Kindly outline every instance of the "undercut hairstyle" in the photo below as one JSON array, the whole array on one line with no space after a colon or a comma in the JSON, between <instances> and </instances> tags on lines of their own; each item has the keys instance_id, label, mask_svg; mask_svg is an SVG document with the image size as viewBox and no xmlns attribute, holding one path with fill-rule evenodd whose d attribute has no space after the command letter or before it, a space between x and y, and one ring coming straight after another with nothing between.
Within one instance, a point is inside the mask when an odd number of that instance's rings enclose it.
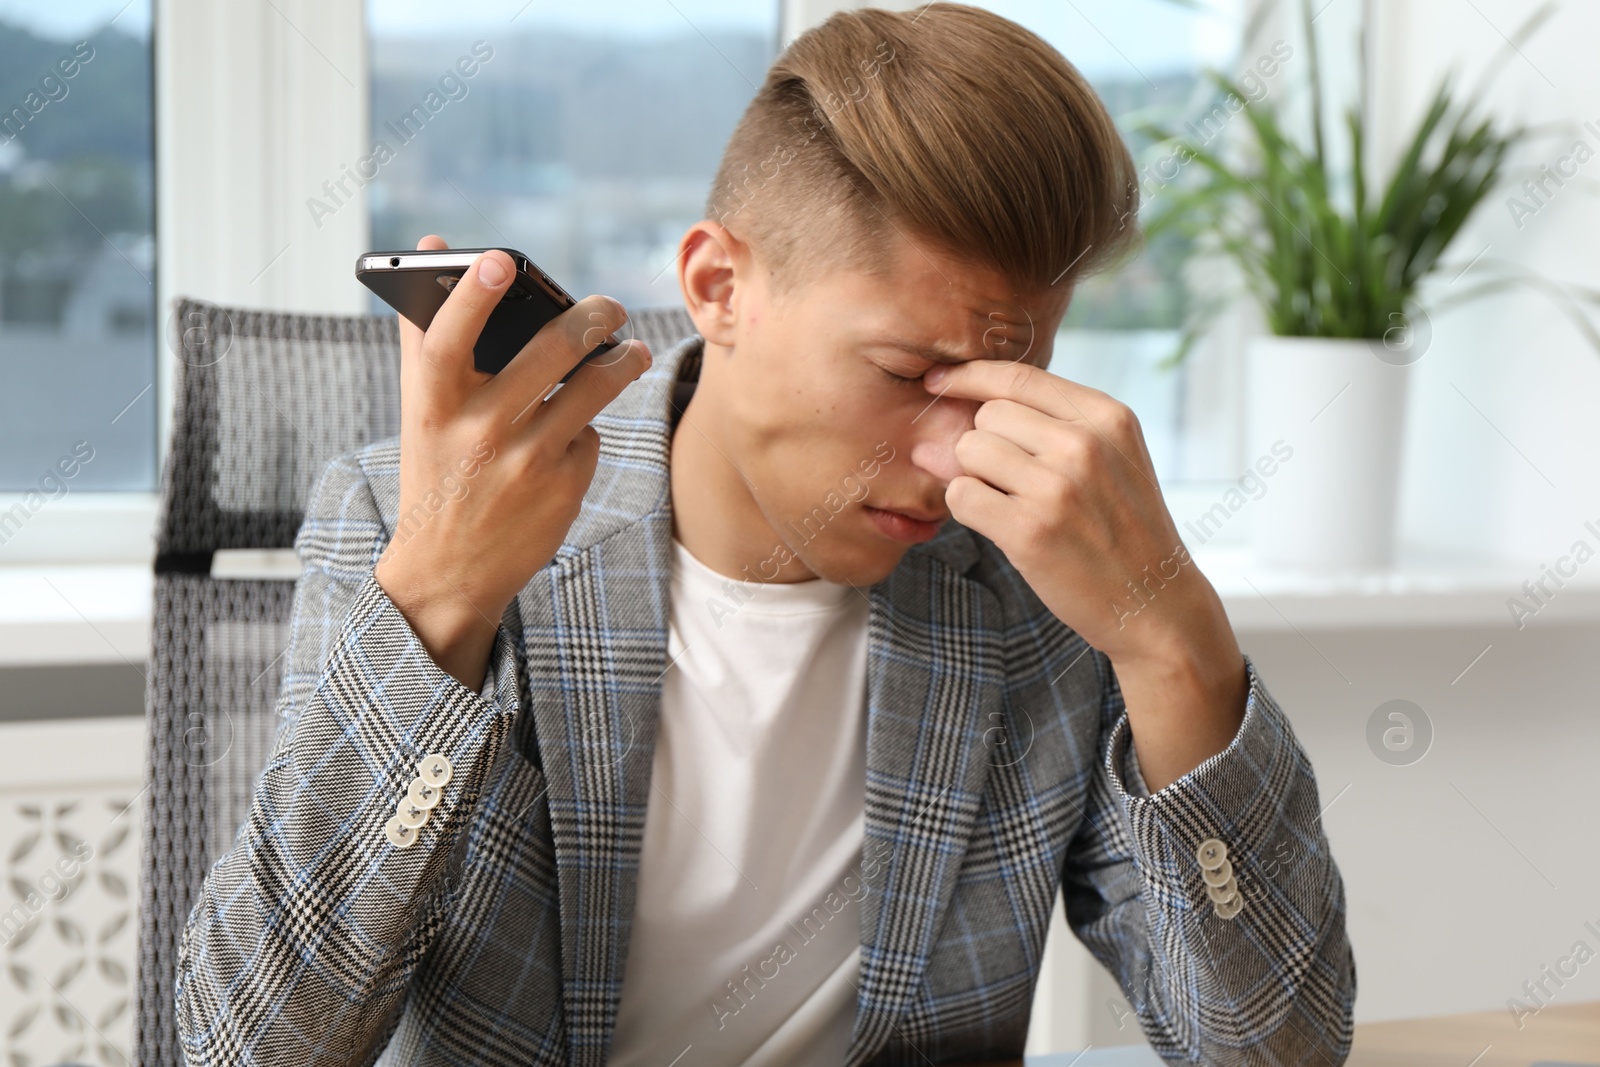
<instances>
[{"instance_id":1,"label":"undercut hairstyle","mask_svg":"<svg viewBox=\"0 0 1600 1067\"><path fill-rule=\"evenodd\" d=\"M1139 243L1137 169L1104 104L1080 72L1055 48L1014 21L970 5L937 1L908 14L871 8L839 12L797 38L777 59L730 137L708 200L706 217L722 223L774 272L773 288L784 293L832 264L882 273L887 267L890 228L966 262L996 270L1023 293L1043 292L1113 264Z\"/></svg>"}]
</instances>

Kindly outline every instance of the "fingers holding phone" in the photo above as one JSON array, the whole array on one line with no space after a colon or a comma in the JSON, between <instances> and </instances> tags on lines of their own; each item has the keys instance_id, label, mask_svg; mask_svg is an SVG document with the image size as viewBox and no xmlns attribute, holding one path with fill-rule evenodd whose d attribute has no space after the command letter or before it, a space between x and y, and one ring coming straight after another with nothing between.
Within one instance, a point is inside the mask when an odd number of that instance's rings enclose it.
<instances>
[{"instance_id":1,"label":"fingers holding phone","mask_svg":"<svg viewBox=\"0 0 1600 1067\"><path fill-rule=\"evenodd\" d=\"M397 316L399 328L402 356L402 371L409 374L414 368L419 375L425 368L420 367L422 348L426 327L431 325L431 319L420 324L402 312ZM437 235L428 235L418 241L417 251L439 251L448 249L446 242Z\"/></svg>"},{"instance_id":2,"label":"fingers holding phone","mask_svg":"<svg viewBox=\"0 0 1600 1067\"><path fill-rule=\"evenodd\" d=\"M515 269L508 254L492 248L482 253L451 287L442 304L423 334L421 352L426 375L440 385L453 390L466 390L482 384L489 376L475 368L474 351L480 336L513 280Z\"/></svg>"},{"instance_id":3,"label":"fingers holding phone","mask_svg":"<svg viewBox=\"0 0 1600 1067\"><path fill-rule=\"evenodd\" d=\"M490 262L503 269L514 261L504 251L488 250L470 261L424 327L402 314L400 501L396 527L373 573L440 667L472 689L481 686L500 616L516 593L553 558L578 514L597 465L599 436L588 422L649 366L648 351L636 343L610 365L583 369L549 401L540 401L564 367L576 367L592 349L585 346L590 313L598 311L614 332L626 318L619 303L601 296L578 302L545 324L499 376L474 369L474 347L481 329L512 280L494 282ZM516 365L530 355L540 357L544 376ZM437 238L425 238L418 248L443 246Z\"/></svg>"},{"instance_id":4,"label":"fingers holding phone","mask_svg":"<svg viewBox=\"0 0 1600 1067\"><path fill-rule=\"evenodd\" d=\"M629 319L623 306L612 298L598 295L585 298L547 324L495 378L491 391L504 391L521 405L514 420L521 424L546 423L554 436L568 441L650 365L652 356L642 341L631 338L596 356L597 339L614 337ZM571 378L553 397L548 396L555 385Z\"/></svg>"}]
</instances>

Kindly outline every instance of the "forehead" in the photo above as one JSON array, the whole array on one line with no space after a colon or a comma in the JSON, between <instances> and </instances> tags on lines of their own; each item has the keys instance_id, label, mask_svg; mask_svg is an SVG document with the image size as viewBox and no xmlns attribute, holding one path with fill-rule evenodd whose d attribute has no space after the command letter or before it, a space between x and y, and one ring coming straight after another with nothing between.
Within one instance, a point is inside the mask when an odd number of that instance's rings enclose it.
<instances>
[{"instance_id":1,"label":"forehead","mask_svg":"<svg viewBox=\"0 0 1600 1067\"><path fill-rule=\"evenodd\" d=\"M1000 272L913 241L897 231L888 243L880 262L861 274L856 292L862 314L851 316L863 342L891 341L923 358L940 362L956 362L974 358L1016 358L1014 346L1039 350L1045 337L1054 333L1071 297L1067 285L1023 292Z\"/></svg>"}]
</instances>

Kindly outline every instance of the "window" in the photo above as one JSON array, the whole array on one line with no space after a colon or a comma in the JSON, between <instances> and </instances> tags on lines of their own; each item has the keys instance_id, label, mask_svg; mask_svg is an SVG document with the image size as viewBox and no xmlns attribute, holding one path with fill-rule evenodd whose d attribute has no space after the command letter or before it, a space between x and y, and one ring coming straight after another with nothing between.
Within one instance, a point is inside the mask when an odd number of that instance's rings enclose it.
<instances>
[{"instance_id":1,"label":"window","mask_svg":"<svg viewBox=\"0 0 1600 1067\"><path fill-rule=\"evenodd\" d=\"M700 217L722 149L777 51L779 3L744 0L606 0L560 5L488 0L449 5L369 1L372 140L392 149L368 188L374 249L411 249L421 235L435 231L454 247L507 246L522 249L575 296L604 292L632 307L678 303L675 263L677 240Z\"/></svg>"},{"instance_id":2,"label":"window","mask_svg":"<svg viewBox=\"0 0 1600 1067\"><path fill-rule=\"evenodd\" d=\"M154 286L151 1L79 0L67 5L6 1L0 4L0 382L0 493L38 493L49 499L84 490L151 491L156 482L156 299ZM10 538L10 526L0 522L0 545Z\"/></svg>"}]
</instances>

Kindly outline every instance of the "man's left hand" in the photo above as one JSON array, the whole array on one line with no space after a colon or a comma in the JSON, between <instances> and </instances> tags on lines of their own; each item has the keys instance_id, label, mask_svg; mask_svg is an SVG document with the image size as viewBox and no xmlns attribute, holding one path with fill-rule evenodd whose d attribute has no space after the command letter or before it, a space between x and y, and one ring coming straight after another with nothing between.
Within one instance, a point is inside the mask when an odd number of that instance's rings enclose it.
<instances>
[{"instance_id":1,"label":"man's left hand","mask_svg":"<svg viewBox=\"0 0 1600 1067\"><path fill-rule=\"evenodd\" d=\"M1152 791L1188 770L1232 740L1242 718L1247 686L1242 655L1218 595L1188 554L1163 499L1139 422L1130 409L1109 395L1025 363L976 360L932 369L923 379L930 392L980 401L972 427L955 442L955 458L963 472L948 483L945 499L954 518L995 542L1047 608L1113 662L1129 713L1142 773Z\"/></svg>"}]
</instances>

